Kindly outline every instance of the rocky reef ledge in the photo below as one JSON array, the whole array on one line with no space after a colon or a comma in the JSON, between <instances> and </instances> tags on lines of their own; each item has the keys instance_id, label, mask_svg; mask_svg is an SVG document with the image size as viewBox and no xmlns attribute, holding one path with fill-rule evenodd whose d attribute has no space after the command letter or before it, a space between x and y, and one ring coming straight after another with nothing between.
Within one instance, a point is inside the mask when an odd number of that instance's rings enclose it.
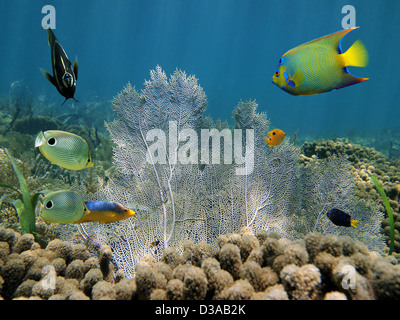
<instances>
[{"instance_id":1,"label":"rocky reef ledge","mask_svg":"<svg viewBox=\"0 0 400 320\"><path fill-rule=\"evenodd\" d=\"M218 248L213 251L207 243L186 242L182 254L171 248L167 249L160 261L156 262L150 257L137 264L135 278L127 279L120 270L115 270L111 260L112 254L110 248L106 246L101 247L98 256L92 256L84 244L74 244L56 239L50 242L46 248L42 249L31 234L21 235L13 230L0 227L0 298L8 300L12 299L75 300L122 300L141 299L164 300L197 299L234 300L305 300L324 299L328 300L389 299L400 299L400 266L394 257L383 257L376 253L368 251L365 245L347 237L325 236L315 233L309 233L303 240L291 241L277 238L263 230L256 235L248 228L243 228L239 234L221 235L218 240ZM49 265L54 272L54 283L49 282Z\"/></svg>"}]
</instances>

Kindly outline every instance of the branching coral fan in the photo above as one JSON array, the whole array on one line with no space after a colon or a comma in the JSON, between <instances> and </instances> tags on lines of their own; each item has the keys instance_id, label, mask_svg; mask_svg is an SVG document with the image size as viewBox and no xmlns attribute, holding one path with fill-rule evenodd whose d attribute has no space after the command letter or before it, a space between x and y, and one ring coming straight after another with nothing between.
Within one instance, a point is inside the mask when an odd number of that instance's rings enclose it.
<instances>
[{"instance_id":1,"label":"branching coral fan","mask_svg":"<svg viewBox=\"0 0 400 320\"><path fill-rule=\"evenodd\" d=\"M182 253L185 241L204 242L216 249L218 235L237 232L244 226L249 227L255 232L262 230L275 233L290 240L302 238L309 232L315 231L323 233L348 235L365 243L370 250L383 251L383 241L379 231L382 214L374 203L356 201L352 191L355 179L349 172L349 164L344 156L335 156L328 160L316 160L303 167L298 162L300 150L287 141L270 149L264 142L264 138L269 129L269 122L265 113L257 113L257 104L253 101L239 103L233 112L235 128L222 130L220 121L215 124L203 115L206 108L206 96L194 77L177 70L169 79L159 66L151 74L151 80L145 82L145 87L140 94L129 83L112 103L117 115L116 120L106 125L115 144L113 161L117 173L95 194L86 194L87 199L119 201L138 212L133 218L110 224L89 223L82 226L62 227L62 238L69 239L79 232L96 244L107 244L112 248L114 262L129 277L133 277L136 264L150 254L159 259L170 247ZM360 220L359 229L334 226L326 216L326 210L337 208L347 212L355 219ZM212 140L212 145L200 143L193 136L203 139L204 132L207 128L205 141ZM175 132L179 133L175 141L169 139ZM231 154L226 154L227 146L233 150ZM218 155L210 161L206 155ZM224 145L219 143L223 136Z\"/></svg>"}]
</instances>

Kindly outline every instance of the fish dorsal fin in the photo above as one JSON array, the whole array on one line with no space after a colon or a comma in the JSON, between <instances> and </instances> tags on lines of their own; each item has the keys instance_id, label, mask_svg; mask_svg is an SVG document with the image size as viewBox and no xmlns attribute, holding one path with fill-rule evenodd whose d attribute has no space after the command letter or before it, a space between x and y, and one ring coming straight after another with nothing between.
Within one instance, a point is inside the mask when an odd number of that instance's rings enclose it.
<instances>
[{"instance_id":1,"label":"fish dorsal fin","mask_svg":"<svg viewBox=\"0 0 400 320\"><path fill-rule=\"evenodd\" d=\"M51 47L54 42L55 42L56 38L53 32L50 27L46 30L48 30L48 43L50 47Z\"/></svg>"},{"instance_id":2,"label":"fish dorsal fin","mask_svg":"<svg viewBox=\"0 0 400 320\"><path fill-rule=\"evenodd\" d=\"M342 53L341 46L340 46L342 38L348 33L358 28L359 27L355 27L353 28L345 29L316 39L312 40L294 48L290 50L283 55L283 57L287 55L304 46L312 44L317 43L320 45L328 45L337 49L340 54Z\"/></svg>"},{"instance_id":3,"label":"fish dorsal fin","mask_svg":"<svg viewBox=\"0 0 400 320\"><path fill-rule=\"evenodd\" d=\"M361 67L365 67L368 63L368 53L364 45L361 40L356 40L353 44L345 53L341 54L341 56L343 60L344 67L350 66Z\"/></svg>"},{"instance_id":4,"label":"fish dorsal fin","mask_svg":"<svg viewBox=\"0 0 400 320\"><path fill-rule=\"evenodd\" d=\"M76 57L75 60L73 64L73 69L76 81L77 79L78 81L78 62Z\"/></svg>"}]
</instances>

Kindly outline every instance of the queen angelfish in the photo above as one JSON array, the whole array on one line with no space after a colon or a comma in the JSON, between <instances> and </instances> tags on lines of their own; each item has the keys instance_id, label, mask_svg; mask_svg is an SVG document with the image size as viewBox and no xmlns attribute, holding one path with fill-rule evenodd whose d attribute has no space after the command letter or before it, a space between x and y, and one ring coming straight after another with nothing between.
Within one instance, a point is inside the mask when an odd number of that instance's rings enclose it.
<instances>
[{"instance_id":1,"label":"queen angelfish","mask_svg":"<svg viewBox=\"0 0 400 320\"><path fill-rule=\"evenodd\" d=\"M318 94L353 85L368 80L368 78L361 78L353 76L348 69L349 66L364 67L368 64L368 53L361 41L357 40L346 52L342 53L341 45L341 41L344 36L356 28L350 28L314 40L303 44L292 49L287 52L280 58L278 66L272 78L272 82L285 91L296 96Z\"/></svg>"}]
</instances>

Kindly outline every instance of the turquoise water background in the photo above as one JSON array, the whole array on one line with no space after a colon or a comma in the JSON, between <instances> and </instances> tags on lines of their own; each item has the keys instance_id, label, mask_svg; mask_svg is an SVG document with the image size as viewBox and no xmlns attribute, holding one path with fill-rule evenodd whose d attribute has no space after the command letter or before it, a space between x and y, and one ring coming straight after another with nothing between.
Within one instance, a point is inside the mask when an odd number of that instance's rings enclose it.
<instances>
[{"instance_id":1,"label":"turquoise water background","mask_svg":"<svg viewBox=\"0 0 400 320\"><path fill-rule=\"evenodd\" d=\"M77 56L79 63L79 77L75 96L83 106L95 96L111 100L128 81L141 90L145 80L150 78L149 71L160 65L169 76L177 68L197 77L208 98L207 114L230 122L232 110L240 100L256 100L260 111L266 112L273 127L278 127L291 136L298 128L300 136L344 137L353 134L373 134L379 130L390 129L389 134L400 130L400 97L399 64L400 0L373 1L267 0L110 0L57 0L51 1L33 0L1 0L0 5L0 39L0 95L7 95L13 80L24 80L35 95L46 95L59 106L64 100L40 73L39 66L51 72L50 51L47 42L47 32L42 29L42 6L50 4L56 9L56 26L55 33L72 61ZM371 63L365 68L351 68L352 74L371 79L360 84L332 92L312 96L298 97L288 95L270 82L281 54L300 44L342 29L343 5L353 5L356 10L356 25L361 27L346 36L343 41L343 49L347 49L356 39L362 39L368 50Z\"/></svg>"}]
</instances>

